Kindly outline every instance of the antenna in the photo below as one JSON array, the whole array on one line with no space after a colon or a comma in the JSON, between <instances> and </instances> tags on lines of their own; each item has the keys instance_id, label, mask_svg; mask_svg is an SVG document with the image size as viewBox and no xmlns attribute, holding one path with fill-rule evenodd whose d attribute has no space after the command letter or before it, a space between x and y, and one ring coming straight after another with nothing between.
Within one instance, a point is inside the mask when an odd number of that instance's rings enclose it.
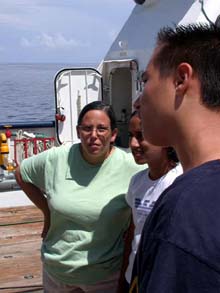
<instances>
[{"instance_id":1,"label":"antenna","mask_svg":"<svg viewBox=\"0 0 220 293\"><path fill-rule=\"evenodd\" d=\"M220 28L220 16L219 14L215 22L216 27Z\"/></svg>"},{"instance_id":2,"label":"antenna","mask_svg":"<svg viewBox=\"0 0 220 293\"><path fill-rule=\"evenodd\" d=\"M207 15L204 9L204 0L199 0L199 3L201 3L201 10L204 15L206 19L209 23L209 24L213 25L217 25L217 24L212 22L212 20L210 20L210 19ZM218 15L218 17L217 20L219 17Z\"/></svg>"}]
</instances>

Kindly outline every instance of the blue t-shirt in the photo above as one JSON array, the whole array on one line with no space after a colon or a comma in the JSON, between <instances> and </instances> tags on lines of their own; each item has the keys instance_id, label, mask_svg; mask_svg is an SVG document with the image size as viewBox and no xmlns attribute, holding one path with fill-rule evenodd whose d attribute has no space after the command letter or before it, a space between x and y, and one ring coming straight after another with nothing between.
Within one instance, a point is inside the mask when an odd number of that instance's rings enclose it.
<instances>
[{"instance_id":1,"label":"blue t-shirt","mask_svg":"<svg viewBox=\"0 0 220 293\"><path fill-rule=\"evenodd\" d=\"M215 293L220 292L220 181L220 161L217 160L208 162L185 173L177 178L174 182L167 190L163 192L147 220L144 227L138 252L136 258L129 292L170 293Z\"/></svg>"}]
</instances>

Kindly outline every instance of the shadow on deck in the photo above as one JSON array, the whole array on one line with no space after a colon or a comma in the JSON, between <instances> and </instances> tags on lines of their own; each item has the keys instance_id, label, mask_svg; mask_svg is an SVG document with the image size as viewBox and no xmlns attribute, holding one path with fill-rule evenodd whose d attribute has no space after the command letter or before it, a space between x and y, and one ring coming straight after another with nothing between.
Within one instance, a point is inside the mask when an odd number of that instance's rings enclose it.
<instances>
[{"instance_id":1,"label":"shadow on deck","mask_svg":"<svg viewBox=\"0 0 220 293\"><path fill-rule=\"evenodd\" d=\"M26 207L4 208L0 208L0 287L0 293L31 292L42 292L41 264L40 255L41 238L40 236L43 224L43 217L41 212L34 206L24 206Z\"/></svg>"}]
</instances>

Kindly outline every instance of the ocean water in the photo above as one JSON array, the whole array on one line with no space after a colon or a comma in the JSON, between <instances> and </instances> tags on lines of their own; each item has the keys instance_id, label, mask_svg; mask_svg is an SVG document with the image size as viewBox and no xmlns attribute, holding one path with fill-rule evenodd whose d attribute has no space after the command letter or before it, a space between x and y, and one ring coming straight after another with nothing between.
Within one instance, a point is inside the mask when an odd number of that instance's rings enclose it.
<instances>
[{"instance_id":1,"label":"ocean water","mask_svg":"<svg viewBox=\"0 0 220 293\"><path fill-rule=\"evenodd\" d=\"M55 110L54 83L54 78L57 72L64 68L68 68L84 66L91 66L96 67L96 64L74 64L4 64L0 64L0 123L26 122L37 121L50 121L54 120Z\"/></svg>"}]
</instances>

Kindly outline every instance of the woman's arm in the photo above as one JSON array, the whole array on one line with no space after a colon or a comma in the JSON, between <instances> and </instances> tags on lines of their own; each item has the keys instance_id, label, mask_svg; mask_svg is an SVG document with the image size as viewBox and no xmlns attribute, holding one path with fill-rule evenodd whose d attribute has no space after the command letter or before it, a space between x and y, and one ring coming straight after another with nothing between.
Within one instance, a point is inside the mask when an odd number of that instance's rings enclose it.
<instances>
[{"instance_id":1,"label":"woman's arm","mask_svg":"<svg viewBox=\"0 0 220 293\"><path fill-rule=\"evenodd\" d=\"M19 166L16 170L15 175L16 180L18 184L32 202L43 212L44 218L44 227L41 236L44 238L46 235L50 225L50 211L48 205L47 200L43 193L39 188L34 185L33 184L24 182L21 175L20 168Z\"/></svg>"}]
</instances>

